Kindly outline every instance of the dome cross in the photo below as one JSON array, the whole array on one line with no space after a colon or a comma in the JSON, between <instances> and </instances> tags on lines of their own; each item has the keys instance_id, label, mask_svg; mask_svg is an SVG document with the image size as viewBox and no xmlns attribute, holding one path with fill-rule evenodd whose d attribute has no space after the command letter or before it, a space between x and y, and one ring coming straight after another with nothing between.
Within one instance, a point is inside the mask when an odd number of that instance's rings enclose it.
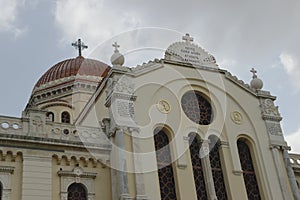
<instances>
[{"instance_id":1,"label":"dome cross","mask_svg":"<svg viewBox=\"0 0 300 200\"><path fill-rule=\"evenodd\" d=\"M189 35L191 34L187 33L186 32L185 36L182 37L182 40L186 41L188 43L193 42L194 38Z\"/></svg>"},{"instance_id":2,"label":"dome cross","mask_svg":"<svg viewBox=\"0 0 300 200\"><path fill-rule=\"evenodd\" d=\"M71 45L75 47L75 49L78 49L79 55L80 56L82 56L82 50L89 48L88 47L88 46L84 44L81 40L82 39L78 39L75 43L71 43L73 44Z\"/></svg>"}]
</instances>

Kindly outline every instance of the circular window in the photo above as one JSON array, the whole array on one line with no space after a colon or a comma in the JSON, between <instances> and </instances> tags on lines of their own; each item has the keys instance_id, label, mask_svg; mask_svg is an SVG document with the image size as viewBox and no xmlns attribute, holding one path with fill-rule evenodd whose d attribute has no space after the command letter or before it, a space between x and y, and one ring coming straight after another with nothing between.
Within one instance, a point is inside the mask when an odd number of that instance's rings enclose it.
<instances>
[{"instance_id":1,"label":"circular window","mask_svg":"<svg viewBox=\"0 0 300 200\"><path fill-rule=\"evenodd\" d=\"M187 117L194 122L201 125L207 125L211 123L213 119L212 107L210 103L205 96L200 93L193 91L191 91L186 93L182 96L181 103L182 108Z\"/></svg>"}]
</instances>

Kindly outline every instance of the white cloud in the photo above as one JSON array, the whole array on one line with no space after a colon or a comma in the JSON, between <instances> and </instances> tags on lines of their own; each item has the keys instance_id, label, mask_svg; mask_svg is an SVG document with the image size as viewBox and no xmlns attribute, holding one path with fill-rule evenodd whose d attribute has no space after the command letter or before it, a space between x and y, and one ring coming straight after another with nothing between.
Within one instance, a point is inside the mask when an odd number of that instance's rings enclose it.
<instances>
[{"instance_id":1,"label":"white cloud","mask_svg":"<svg viewBox=\"0 0 300 200\"><path fill-rule=\"evenodd\" d=\"M137 27L140 22L138 18L131 12L126 12L122 10L109 5L109 2L105 2L100 0L88 0L84 1L80 0L57 0L55 7L54 15L56 23L63 33L63 42L67 42L69 43L71 39L77 39L77 37L81 37L85 42L91 45L96 44L110 38L116 34L133 28Z\"/></svg>"},{"instance_id":2,"label":"white cloud","mask_svg":"<svg viewBox=\"0 0 300 200\"><path fill-rule=\"evenodd\" d=\"M0 24L0 32L3 31L7 32L5 31L13 32L16 37L24 33L25 29L23 29L19 28L16 24L17 17L18 15L18 11L19 5L23 5L24 3L24 1L12 0L6 1L8 0L0 0Z\"/></svg>"},{"instance_id":3,"label":"white cloud","mask_svg":"<svg viewBox=\"0 0 300 200\"><path fill-rule=\"evenodd\" d=\"M300 89L300 81L299 77L300 75L300 68L299 63L297 57L291 54L286 52L282 52L279 57L281 65L282 65L285 70L287 74L290 78L291 82L299 89Z\"/></svg>"},{"instance_id":4,"label":"white cloud","mask_svg":"<svg viewBox=\"0 0 300 200\"><path fill-rule=\"evenodd\" d=\"M283 66L287 72L287 73L291 75L292 74L293 74L295 70L297 70L296 66L297 64L295 58L291 55L285 52L282 52L279 57L280 59L280 61Z\"/></svg>"},{"instance_id":5,"label":"white cloud","mask_svg":"<svg viewBox=\"0 0 300 200\"><path fill-rule=\"evenodd\" d=\"M289 146L291 146L291 152L296 153L300 153L300 127L297 131L291 134L285 136L285 140L286 140Z\"/></svg>"}]
</instances>

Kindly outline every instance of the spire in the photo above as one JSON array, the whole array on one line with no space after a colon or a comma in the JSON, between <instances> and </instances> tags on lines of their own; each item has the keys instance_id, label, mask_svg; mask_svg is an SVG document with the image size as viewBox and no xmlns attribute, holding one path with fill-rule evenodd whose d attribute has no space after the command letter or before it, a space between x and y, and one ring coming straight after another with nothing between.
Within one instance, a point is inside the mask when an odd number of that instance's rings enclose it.
<instances>
[{"instance_id":1,"label":"spire","mask_svg":"<svg viewBox=\"0 0 300 200\"><path fill-rule=\"evenodd\" d=\"M81 43L81 39L79 39L74 43L72 43L72 47L73 46L76 48L74 49L78 49L79 55L80 56L82 56L82 50L86 49L89 47L86 45L82 42Z\"/></svg>"}]
</instances>

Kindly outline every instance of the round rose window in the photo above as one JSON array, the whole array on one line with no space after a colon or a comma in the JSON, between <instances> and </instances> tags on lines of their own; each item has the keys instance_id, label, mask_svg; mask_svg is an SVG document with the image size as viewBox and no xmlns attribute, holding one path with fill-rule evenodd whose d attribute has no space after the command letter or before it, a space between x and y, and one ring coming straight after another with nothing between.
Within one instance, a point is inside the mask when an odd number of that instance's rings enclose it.
<instances>
[{"instance_id":1,"label":"round rose window","mask_svg":"<svg viewBox=\"0 0 300 200\"><path fill-rule=\"evenodd\" d=\"M201 125L207 125L211 123L213 119L213 115L211 103L207 100L208 99L199 93L194 91L191 91L186 93L182 96L181 103L182 108L187 117L194 122Z\"/></svg>"}]
</instances>

